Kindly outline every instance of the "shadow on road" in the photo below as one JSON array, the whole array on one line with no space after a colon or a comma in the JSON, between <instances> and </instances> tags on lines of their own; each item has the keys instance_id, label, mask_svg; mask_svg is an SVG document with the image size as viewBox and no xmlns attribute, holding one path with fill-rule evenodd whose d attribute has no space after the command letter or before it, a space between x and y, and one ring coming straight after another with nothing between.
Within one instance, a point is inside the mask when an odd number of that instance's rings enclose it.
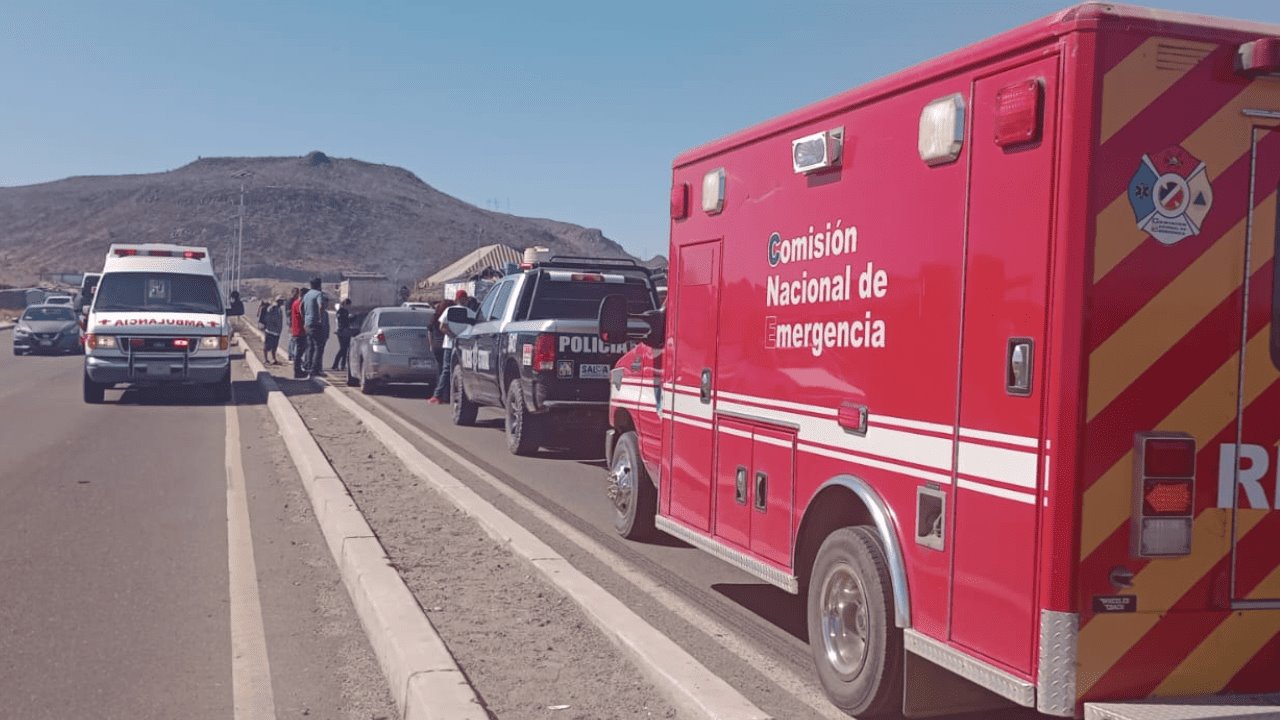
<instances>
[{"instance_id":1,"label":"shadow on road","mask_svg":"<svg viewBox=\"0 0 1280 720\"><path fill-rule=\"evenodd\" d=\"M208 405L223 405L215 397L214 390L208 387L175 385L171 386L126 387L114 404L145 406L187 406L195 404ZM262 405L265 401L257 391L256 382L248 380L232 382L234 405Z\"/></svg>"},{"instance_id":2,"label":"shadow on road","mask_svg":"<svg viewBox=\"0 0 1280 720\"><path fill-rule=\"evenodd\" d=\"M712 589L803 642L808 642L807 630L805 618L805 598L790 594L774 586L762 583L742 584L721 583L711 585Z\"/></svg>"},{"instance_id":3,"label":"shadow on road","mask_svg":"<svg viewBox=\"0 0 1280 720\"><path fill-rule=\"evenodd\" d=\"M396 384L392 385L379 385L373 394L404 399L418 399L425 400L431 396L434 386L430 384ZM336 385L346 385L346 371L331 371L330 382Z\"/></svg>"}]
</instances>

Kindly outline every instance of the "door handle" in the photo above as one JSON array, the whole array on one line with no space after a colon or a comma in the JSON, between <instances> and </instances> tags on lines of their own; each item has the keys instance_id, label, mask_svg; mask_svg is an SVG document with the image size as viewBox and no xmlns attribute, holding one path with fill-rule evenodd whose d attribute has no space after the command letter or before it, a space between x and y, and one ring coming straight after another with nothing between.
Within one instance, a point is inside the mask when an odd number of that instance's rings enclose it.
<instances>
[{"instance_id":1,"label":"door handle","mask_svg":"<svg viewBox=\"0 0 1280 720\"><path fill-rule=\"evenodd\" d=\"M711 399L712 372L709 368L705 368L701 371L700 380L700 401L704 404L709 404Z\"/></svg>"},{"instance_id":2,"label":"door handle","mask_svg":"<svg viewBox=\"0 0 1280 720\"><path fill-rule=\"evenodd\" d=\"M1007 346L1005 374L1006 378L1006 392L1011 395L1018 396L1029 396L1032 391L1033 361L1033 348L1034 342L1031 338L1015 337L1008 340Z\"/></svg>"}]
</instances>

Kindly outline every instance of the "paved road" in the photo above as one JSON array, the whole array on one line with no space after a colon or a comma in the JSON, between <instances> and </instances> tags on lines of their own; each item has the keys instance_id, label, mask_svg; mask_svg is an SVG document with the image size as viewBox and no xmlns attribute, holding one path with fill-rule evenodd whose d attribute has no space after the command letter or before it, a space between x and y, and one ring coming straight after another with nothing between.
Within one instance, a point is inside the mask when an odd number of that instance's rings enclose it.
<instances>
[{"instance_id":1,"label":"paved road","mask_svg":"<svg viewBox=\"0 0 1280 720\"><path fill-rule=\"evenodd\" d=\"M449 406L428 406L426 386L403 385L388 387L368 399L406 419L420 429L452 446L468 459L636 565L639 569L689 600L758 649L763 656L811 682L798 693L806 700L770 708L781 717L806 717L815 706L827 706L814 677L800 600L671 537L651 543L630 542L618 538L611 524L609 504L605 494L605 469L602 449L598 456L544 450L535 457L514 457L505 448L500 410L481 409L477 427L463 428L452 425ZM700 659L740 687L748 687L760 681L743 668L721 646L704 645ZM645 617L688 646L694 639L677 624L663 627L662 610L652 609ZM632 605L643 604L644 598L584 567L585 571ZM1037 717L1035 713L1021 709L967 716L1008 720ZM570 548L557 548L581 566L590 561ZM345 387L345 373L329 371L328 380L340 387ZM334 343L329 343L325 368L331 367ZM437 455L436 459L448 468L450 463ZM429 455L434 455L428 446L418 444Z\"/></svg>"},{"instance_id":2,"label":"paved road","mask_svg":"<svg viewBox=\"0 0 1280 720\"><path fill-rule=\"evenodd\" d=\"M252 717L374 717L395 711L292 470L254 384L240 370L236 382L237 406L229 410L199 393L107 392L107 404L89 407L81 401L80 357L13 357L8 332L0 333L0 459L0 718L212 718L242 720ZM247 516L229 501L227 463L242 455ZM226 453L227 425L234 420L242 436L239 453ZM257 562L237 588L231 585L236 558ZM262 618L242 610L255 594ZM248 529L252 538L237 548L237 529ZM233 674L233 621L239 650ZM255 702L266 714L253 715Z\"/></svg>"}]
</instances>

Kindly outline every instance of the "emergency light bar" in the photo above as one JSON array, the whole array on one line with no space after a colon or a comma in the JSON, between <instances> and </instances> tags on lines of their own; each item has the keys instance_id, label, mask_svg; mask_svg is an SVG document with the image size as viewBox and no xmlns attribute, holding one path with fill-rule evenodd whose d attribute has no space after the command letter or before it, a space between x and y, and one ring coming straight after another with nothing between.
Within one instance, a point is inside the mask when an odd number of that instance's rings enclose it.
<instances>
[{"instance_id":1,"label":"emergency light bar","mask_svg":"<svg viewBox=\"0 0 1280 720\"><path fill-rule=\"evenodd\" d=\"M804 174L840 165L842 150L843 126L796 139L792 141L792 151L793 171L798 174Z\"/></svg>"},{"instance_id":2,"label":"emergency light bar","mask_svg":"<svg viewBox=\"0 0 1280 720\"><path fill-rule=\"evenodd\" d=\"M203 260L206 256L205 252L189 250L183 251L160 250L146 250L146 256L153 257L179 257L187 259ZM140 254L138 249L134 248L117 248L113 253L118 257L126 257L137 256Z\"/></svg>"},{"instance_id":3,"label":"emergency light bar","mask_svg":"<svg viewBox=\"0 0 1280 720\"><path fill-rule=\"evenodd\" d=\"M546 276L550 281L567 282L600 282L617 284L625 283L625 276L614 274L592 273L561 271L547 271Z\"/></svg>"}]
</instances>

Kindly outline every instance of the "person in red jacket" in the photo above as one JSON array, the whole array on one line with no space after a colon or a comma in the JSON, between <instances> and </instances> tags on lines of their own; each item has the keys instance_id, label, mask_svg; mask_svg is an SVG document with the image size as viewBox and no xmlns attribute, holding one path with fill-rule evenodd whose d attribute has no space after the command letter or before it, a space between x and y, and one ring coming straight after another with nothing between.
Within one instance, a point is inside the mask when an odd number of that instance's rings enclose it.
<instances>
[{"instance_id":1,"label":"person in red jacket","mask_svg":"<svg viewBox=\"0 0 1280 720\"><path fill-rule=\"evenodd\" d=\"M306 378L302 366L305 353L306 335L306 329L303 321L302 306L302 300L303 288L295 288L291 296L290 309L290 332L291 336L290 347L294 368L294 379Z\"/></svg>"}]
</instances>

